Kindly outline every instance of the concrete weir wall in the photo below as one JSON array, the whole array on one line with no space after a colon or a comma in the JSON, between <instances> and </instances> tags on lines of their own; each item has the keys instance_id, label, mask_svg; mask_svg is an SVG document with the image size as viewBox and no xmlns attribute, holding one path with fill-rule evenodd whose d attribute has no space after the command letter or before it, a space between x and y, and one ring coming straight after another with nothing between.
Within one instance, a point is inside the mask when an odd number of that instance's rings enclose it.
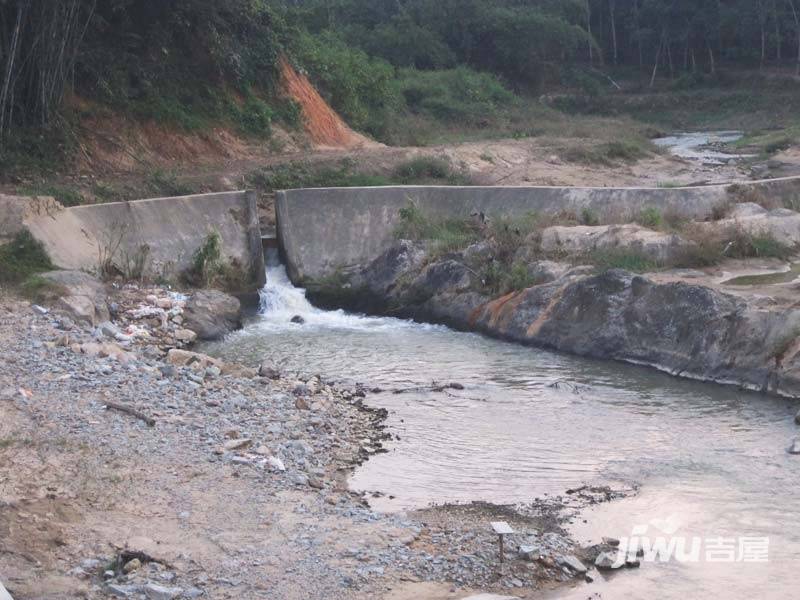
<instances>
[{"instance_id":1,"label":"concrete weir wall","mask_svg":"<svg viewBox=\"0 0 800 600\"><path fill-rule=\"evenodd\" d=\"M532 211L550 213L590 209L604 219L620 222L628 221L648 206L694 219L708 219L717 206L736 198L729 185L674 188L611 188L403 186L368 188L327 188L291 190L278 193L276 203L278 234L291 279L296 282L323 278L343 269L371 261L391 244L401 209L413 202L427 215L458 218L481 212L490 217L521 215ZM800 200L800 177L740 183L738 194L749 189L779 201Z\"/></svg>"},{"instance_id":2,"label":"concrete weir wall","mask_svg":"<svg viewBox=\"0 0 800 600\"><path fill-rule=\"evenodd\" d=\"M253 289L263 285L265 276L255 193L239 191L142 200L64 208L59 205L46 211L35 211L25 218L24 224L44 246L54 264L61 269L74 269L97 272L101 255L113 253L113 262L118 265L134 256L144 244L149 247L147 270L150 275L172 277L178 275L190 265L193 255L212 231L218 231L222 240L222 254L228 261L235 261L248 271Z\"/></svg>"}]
</instances>

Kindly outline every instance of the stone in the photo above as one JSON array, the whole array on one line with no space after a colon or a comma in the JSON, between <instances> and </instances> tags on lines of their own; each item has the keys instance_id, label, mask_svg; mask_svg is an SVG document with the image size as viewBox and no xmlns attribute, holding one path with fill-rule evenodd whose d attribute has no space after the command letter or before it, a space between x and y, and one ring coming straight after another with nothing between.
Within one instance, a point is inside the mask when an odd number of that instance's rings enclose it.
<instances>
[{"instance_id":1,"label":"stone","mask_svg":"<svg viewBox=\"0 0 800 600\"><path fill-rule=\"evenodd\" d=\"M37 304L34 304L30 306L34 313L41 315L45 315L49 313L48 309Z\"/></svg>"},{"instance_id":2,"label":"stone","mask_svg":"<svg viewBox=\"0 0 800 600\"><path fill-rule=\"evenodd\" d=\"M283 472L287 470L283 462L280 458L273 456L269 456L267 460L268 464L274 469Z\"/></svg>"},{"instance_id":3,"label":"stone","mask_svg":"<svg viewBox=\"0 0 800 600\"><path fill-rule=\"evenodd\" d=\"M185 350L177 349L171 349L167 354L166 359L168 364L181 367L197 365L200 368L204 370L210 366L217 366L222 370L225 366L223 362L206 355Z\"/></svg>"},{"instance_id":4,"label":"stone","mask_svg":"<svg viewBox=\"0 0 800 600\"><path fill-rule=\"evenodd\" d=\"M308 475L308 485L315 489L324 489L324 483L318 478L312 475Z\"/></svg>"},{"instance_id":5,"label":"stone","mask_svg":"<svg viewBox=\"0 0 800 600\"><path fill-rule=\"evenodd\" d=\"M463 598L460 600L521 600L515 596L502 595L490 593L480 593L482 594L471 595Z\"/></svg>"},{"instance_id":6,"label":"stone","mask_svg":"<svg viewBox=\"0 0 800 600\"><path fill-rule=\"evenodd\" d=\"M139 558L134 558L126 563L123 567L123 572L127 574L131 573L141 568L142 564Z\"/></svg>"},{"instance_id":7,"label":"stone","mask_svg":"<svg viewBox=\"0 0 800 600\"><path fill-rule=\"evenodd\" d=\"M281 377L280 371L273 363L265 361L260 366L258 371L258 375L272 380L277 380Z\"/></svg>"},{"instance_id":8,"label":"stone","mask_svg":"<svg viewBox=\"0 0 800 600\"><path fill-rule=\"evenodd\" d=\"M601 552L595 560L595 567L600 570L607 570L618 569L624 565L626 561L621 560L617 552Z\"/></svg>"},{"instance_id":9,"label":"stone","mask_svg":"<svg viewBox=\"0 0 800 600\"><path fill-rule=\"evenodd\" d=\"M156 306L163 309L168 310L172 308L173 304L172 300L169 298L159 298L156 303Z\"/></svg>"},{"instance_id":10,"label":"stone","mask_svg":"<svg viewBox=\"0 0 800 600\"><path fill-rule=\"evenodd\" d=\"M602 543L608 545L608 546L617 547L620 545L620 540L616 538L610 537L602 537Z\"/></svg>"},{"instance_id":11,"label":"stone","mask_svg":"<svg viewBox=\"0 0 800 600\"><path fill-rule=\"evenodd\" d=\"M787 453L794 455L800 455L800 438L795 438L787 449Z\"/></svg>"},{"instance_id":12,"label":"stone","mask_svg":"<svg viewBox=\"0 0 800 600\"><path fill-rule=\"evenodd\" d=\"M88 323L94 326L110 319L110 314L106 302L107 295L105 285L96 278L82 271L65 270L41 273L40 277L48 281L60 295L57 302L58 308L65 311L72 317L79 321Z\"/></svg>"},{"instance_id":13,"label":"stone","mask_svg":"<svg viewBox=\"0 0 800 600\"><path fill-rule=\"evenodd\" d=\"M143 588L144 593L149 600L171 600L178 597L183 594L183 589L176 587L167 587L152 583L148 583Z\"/></svg>"},{"instance_id":14,"label":"stone","mask_svg":"<svg viewBox=\"0 0 800 600\"><path fill-rule=\"evenodd\" d=\"M189 344L193 342L198 338L197 333L191 330L187 329L179 329L174 332L175 339L179 341L184 343Z\"/></svg>"},{"instance_id":15,"label":"stone","mask_svg":"<svg viewBox=\"0 0 800 600\"><path fill-rule=\"evenodd\" d=\"M572 555L560 555L556 560L559 565L565 566L575 572L579 574L583 574L587 572L586 566L576 557Z\"/></svg>"},{"instance_id":16,"label":"stone","mask_svg":"<svg viewBox=\"0 0 800 600\"><path fill-rule=\"evenodd\" d=\"M302 383L298 383L293 387L292 392L295 396L306 396L310 394L311 390L308 384Z\"/></svg>"},{"instance_id":17,"label":"stone","mask_svg":"<svg viewBox=\"0 0 800 600\"><path fill-rule=\"evenodd\" d=\"M291 480L294 485L301 486L306 486L310 483L307 475L303 473L292 473Z\"/></svg>"},{"instance_id":18,"label":"stone","mask_svg":"<svg viewBox=\"0 0 800 600\"><path fill-rule=\"evenodd\" d=\"M108 584L106 588L109 593L114 596L124 598L128 598L133 597L141 591L141 587L137 585Z\"/></svg>"},{"instance_id":19,"label":"stone","mask_svg":"<svg viewBox=\"0 0 800 600\"><path fill-rule=\"evenodd\" d=\"M308 402L302 397L297 397L295 401L295 407L300 410L310 410L310 406Z\"/></svg>"},{"instance_id":20,"label":"stone","mask_svg":"<svg viewBox=\"0 0 800 600\"><path fill-rule=\"evenodd\" d=\"M800 411L798 411L795 416L795 420L794 418L796 424L800 425Z\"/></svg>"},{"instance_id":21,"label":"stone","mask_svg":"<svg viewBox=\"0 0 800 600\"><path fill-rule=\"evenodd\" d=\"M532 562L539 558L540 554L540 549L538 546L528 545L520 545L518 549L518 555L520 559Z\"/></svg>"},{"instance_id":22,"label":"stone","mask_svg":"<svg viewBox=\"0 0 800 600\"><path fill-rule=\"evenodd\" d=\"M225 442L223 446L226 451L231 451L245 448L251 446L252 440L248 438L242 438L240 439L235 439Z\"/></svg>"},{"instance_id":23,"label":"stone","mask_svg":"<svg viewBox=\"0 0 800 600\"><path fill-rule=\"evenodd\" d=\"M290 320L291 323L298 324L304 324L305 320L302 316L298 315L294 315Z\"/></svg>"},{"instance_id":24,"label":"stone","mask_svg":"<svg viewBox=\"0 0 800 600\"><path fill-rule=\"evenodd\" d=\"M183 593L183 597L190 599L198 598L204 595L204 591L199 588L195 587L187 588Z\"/></svg>"},{"instance_id":25,"label":"stone","mask_svg":"<svg viewBox=\"0 0 800 600\"><path fill-rule=\"evenodd\" d=\"M237 298L216 290L199 290L193 294L186 304L184 316L184 327L195 332L200 340L216 340L241 327L242 322L241 303Z\"/></svg>"}]
</instances>

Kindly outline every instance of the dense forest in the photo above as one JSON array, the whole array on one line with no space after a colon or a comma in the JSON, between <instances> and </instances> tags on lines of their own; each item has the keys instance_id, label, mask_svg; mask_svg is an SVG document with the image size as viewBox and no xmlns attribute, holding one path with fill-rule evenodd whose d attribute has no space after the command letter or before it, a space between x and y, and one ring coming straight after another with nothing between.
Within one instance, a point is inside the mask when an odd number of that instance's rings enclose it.
<instances>
[{"instance_id":1,"label":"dense forest","mask_svg":"<svg viewBox=\"0 0 800 600\"><path fill-rule=\"evenodd\" d=\"M63 131L71 115L63 108L65 99L80 97L143 117L169 121L186 128L201 128L211 120L225 119L249 134L268 134L272 122L297 123L297 108L281 98L276 89L278 56L284 55L308 73L337 110L356 128L385 139L391 117L407 112L460 123L478 122L519 95L536 94L551 88L574 88L588 95L618 84L616 79L634 77L650 87L680 79L687 85L728 68L764 69L777 66L800 71L800 0L449 0L1 0L0 5L0 141L4 148L26 149L18 144L33 132Z\"/></svg>"}]
</instances>

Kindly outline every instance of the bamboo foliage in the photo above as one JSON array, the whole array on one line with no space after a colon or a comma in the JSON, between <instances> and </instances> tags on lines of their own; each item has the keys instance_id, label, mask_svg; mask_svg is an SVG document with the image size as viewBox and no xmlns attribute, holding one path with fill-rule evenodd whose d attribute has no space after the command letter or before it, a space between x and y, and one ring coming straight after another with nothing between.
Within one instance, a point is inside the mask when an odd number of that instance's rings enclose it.
<instances>
[{"instance_id":1,"label":"bamboo foliage","mask_svg":"<svg viewBox=\"0 0 800 600\"><path fill-rule=\"evenodd\" d=\"M80 47L95 10L96 0L0 0L0 71L2 75L0 91L0 145L4 142L10 130L22 126L47 126L57 114L66 89L70 83Z\"/></svg>"}]
</instances>

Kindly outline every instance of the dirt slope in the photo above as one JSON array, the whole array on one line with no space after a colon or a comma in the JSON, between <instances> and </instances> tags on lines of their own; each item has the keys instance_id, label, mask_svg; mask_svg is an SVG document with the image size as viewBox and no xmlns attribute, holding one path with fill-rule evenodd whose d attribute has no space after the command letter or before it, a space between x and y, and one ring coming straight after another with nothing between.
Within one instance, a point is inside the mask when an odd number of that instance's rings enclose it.
<instances>
[{"instance_id":1,"label":"dirt slope","mask_svg":"<svg viewBox=\"0 0 800 600\"><path fill-rule=\"evenodd\" d=\"M305 129L314 144L318 146L347 149L381 145L352 130L322 97L306 76L296 71L286 59L282 58L280 62L281 84L287 96L296 101L302 107Z\"/></svg>"}]
</instances>

